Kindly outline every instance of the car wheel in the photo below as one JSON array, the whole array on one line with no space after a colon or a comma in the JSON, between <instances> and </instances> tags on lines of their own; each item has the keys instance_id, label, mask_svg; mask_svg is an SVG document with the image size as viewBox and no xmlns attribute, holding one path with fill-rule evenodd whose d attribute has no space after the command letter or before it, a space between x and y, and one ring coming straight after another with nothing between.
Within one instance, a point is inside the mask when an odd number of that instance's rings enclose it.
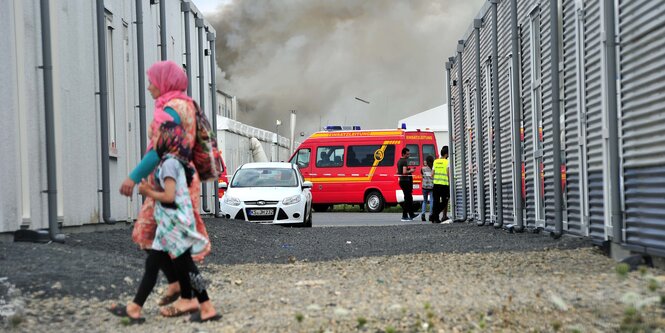
<instances>
[{"instance_id":1,"label":"car wheel","mask_svg":"<svg viewBox=\"0 0 665 333\"><path fill-rule=\"evenodd\" d=\"M365 206L367 211L375 213L383 210L385 205L385 201L383 197L380 192L376 191L371 191L366 195L365 200Z\"/></svg>"},{"instance_id":2,"label":"car wheel","mask_svg":"<svg viewBox=\"0 0 665 333\"><path fill-rule=\"evenodd\" d=\"M312 206L314 211L319 212L325 212L329 210L331 206L332 205L324 204L315 204Z\"/></svg>"},{"instance_id":3,"label":"car wheel","mask_svg":"<svg viewBox=\"0 0 665 333\"><path fill-rule=\"evenodd\" d=\"M310 228L312 227L312 213L310 209L309 213L309 217L308 214L307 216L308 210L306 206L304 213L304 217L305 215L304 221L302 225L303 227Z\"/></svg>"}]
</instances>

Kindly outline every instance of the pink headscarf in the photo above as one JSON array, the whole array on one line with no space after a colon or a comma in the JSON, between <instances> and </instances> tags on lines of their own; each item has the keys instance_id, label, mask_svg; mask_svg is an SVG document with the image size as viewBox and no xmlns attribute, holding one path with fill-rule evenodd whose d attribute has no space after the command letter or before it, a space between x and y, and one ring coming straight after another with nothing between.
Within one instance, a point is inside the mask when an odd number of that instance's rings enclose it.
<instances>
[{"instance_id":1,"label":"pink headscarf","mask_svg":"<svg viewBox=\"0 0 665 333\"><path fill-rule=\"evenodd\" d=\"M152 65L147 71L148 79L154 86L158 88L161 94L155 101L155 107L153 121L151 125L153 131L166 121L172 121L173 119L169 114L164 111L164 105L172 99L181 99L189 102L193 100L184 92L188 86L188 79L186 73L179 65L172 61L161 61ZM149 143L149 148L152 146Z\"/></svg>"}]
</instances>

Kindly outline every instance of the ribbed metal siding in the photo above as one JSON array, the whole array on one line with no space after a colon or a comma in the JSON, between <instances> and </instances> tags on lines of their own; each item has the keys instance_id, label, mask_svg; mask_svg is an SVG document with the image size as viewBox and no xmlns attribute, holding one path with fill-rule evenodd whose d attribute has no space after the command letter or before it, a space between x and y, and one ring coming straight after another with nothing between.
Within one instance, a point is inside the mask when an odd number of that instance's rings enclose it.
<instances>
[{"instance_id":1,"label":"ribbed metal siding","mask_svg":"<svg viewBox=\"0 0 665 333\"><path fill-rule=\"evenodd\" d=\"M532 84L531 71L533 64L531 57L530 18L529 14L532 7L531 2L523 1L518 1L518 23L519 25L521 62L521 80L520 93L522 101L522 123L524 138L523 144L522 161L525 167L524 181L526 189L525 197L523 199L523 207L526 212L524 216L525 225L529 227L535 227L534 181L532 176L533 168L530 161L534 151L532 139L532 111L533 105L531 95L531 88Z\"/></svg>"},{"instance_id":2,"label":"ribbed metal siding","mask_svg":"<svg viewBox=\"0 0 665 333\"><path fill-rule=\"evenodd\" d=\"M502 189L503 211L504 223L513 223L514 218L513 207L512 161L511 122L509 77L508 74L510 60L507 56L511 51L511 47L510 40L511 36L510 29L510 1L501 1L498 5L498 58L499 67L498 71L499 89L499 105L500 115L501 137L500 143L502 158L501 164L502 176Z\"/></svg>"},{"instance_id":3,"label":"ribbed metal siding","mask_svg":"<svg viewBox=\"0 0 665 333\"><path fill-rule=\"evenodd\" d=\"M550 7L548 1L544 1L540 7L540 15L541 60L542 75L541 79L543 138L544 187L545 221L546 227L554 227L554 216L555 212L554 208L553 163L553 143L552 122L560 119L552 120L552 97L551 74L551 42Z\"/></svg>"},{"instance_id":4,"label":"ribbed metal siding","mask_svg":"<svg viewBox=\"0 0 665 333\"><path fill-rule=\"evenodd\" d=\"M599 0L585 2L584 38L585 44L585 73L586 111L587 149L589 207L590 222L589 231L591 237L596 240L605 240L604 224L603 163L602 140L601 74L600 13Z\"/></svg>"},{"instance_id":5,"label":"ribbed metal siding","mask_svg":"<svg viewBox=\"0 0 665 333\"><path fill-rule=\"evenodd\" d=\"M481 89L481 103L482 131L478 137L482 145L482 155L484 159L484 177L485 213L485 223L492 223L491 208L492 196L490 182L495 178L494 171L494 165L489 161L493 161L494 151L493 145L490 139L490 131L493 126L491 123L492 105L492 97L491 86L487 90L486 81L487 69L490 68L489 74L491 80L491 67L487 67L491 52L492 28L491 30L492 18L491 11L488 11L483 19L483 25L480 31L480 46L481 50L480 59L480 65L481 71L480 75L481 81L480 85Z\"/></svg>"},{"instance_id":6,"label":"ribbed metal siding","mask_svg":"<svg viewBox=\"0 0 665 333\"><path fill-rule=\"evenodd\" d=\"M459 95L458 90L461 85L461 82L458 73L459 60L456 60L451 69L451 80L457 81L455 85L451 84L451 99L453 114L453 122L454 130L453 134L454 146L454 152L455 156L454 161L454 174L457 177L453 177L455 193L455 214L458 219L465 215L466 207L463 206L463 185L461 181L461 172L467 172L463 167L464 163L461 159L461 141L465 138L461 118L459 102Z\"/></svg>"},{"instance_id":7,"label":"ribbed metal siding","mask_svg":"<svg viewBox=\"0 0 665 333\"><path fill-rule=\"evenodd\" d=\"M464 102L465 106L464 111L465 129L467 137L465 169L467 173L467 219L475 219L478 217L477 204L477 182L478 178L476 172L477 165L476 161L477 157L476 151L477 133L475 133L475 106L476 102L475 93L476 82L475 77L475 35L473 32L465 42L465 47L462 54L463 64L463 72Z\"/></svg>"},{"instance_id":8,"label":"ribbed metal siding","mask_svg":"<svg viewBox=\"0 0 665 333\"><path fill-rule=\"evenodd\" d=\"M625 226L625 240L628 244L646 247L647 252L665 253L665 134L665 61L665 1L641 0L619 1L620 56L622 87L621 91L622 135L624 170Z\"/></svg>"},{"instance_id":9,"label":"ribbed metal siding","mask_svg":"<svg viewBox=\"0 0 665 333\"><path fill-rule=\"evenodd\" d=\"M582 210L580 198L580 168L579 161L580 157L579 140L578 136L580 123L578 116L578 110L580 106L578 102L577 83L578 78L577 63L577 41L576 23L577 17L575 0L565 0L562 5L563 35L563 59L564 69L563 81L564 91L562 96L565 119L565 148L565 160L561 160L566 166L566 176L565 189L563 194L567 200L568 232L580 235L584 233L581 223L582 217Z\"/></svg>"}]
</instances>

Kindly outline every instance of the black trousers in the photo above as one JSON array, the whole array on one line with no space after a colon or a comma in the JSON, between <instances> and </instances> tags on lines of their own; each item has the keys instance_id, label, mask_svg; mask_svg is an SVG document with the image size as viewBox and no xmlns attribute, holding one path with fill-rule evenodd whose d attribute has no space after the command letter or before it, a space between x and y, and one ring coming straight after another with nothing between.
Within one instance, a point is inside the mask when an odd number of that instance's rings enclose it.
<instances>
[{"instance_id":1,"label":"black trousers","mask_svg":"<svg viewBox=\"0 0 665 333\"><path fill-rule=\"evenodd\" d=\"M450 194L450 190L448 185L434 184L433 190L434 206L432 213L432 218L431 216L432 221L441 221L439 216L442 211L447 207ZM443 218L445 219L448 217L444 216Z\"/></svg>"},{"instance_id":2,"label":"black trousers","mask_svg":"<svg viewBox=\"0 0 665 333\"><path fill-rule=\"evenodd\" d=\"M413 181L399 181L399 185L402 190L404 194L404 200L401 204L403 211L402 218L410 218L413 214L413 198L412 194L413 188Z\"/></svg>"},{"instance_id":3,"label":"black trousers","mask_svg":"<svg viewBox=\"0 0 665 333\"><path fill-rule=\"evenodd\" d=\"M169 284L179 280L176 271L174 263L166 252L154 250L147 250L148 256L145 263L145 271L134 299L133 302L142 307L150 293L151 293L157 281L159 270L163 271Z\"/></svg>"},{"instance_id":4,"label":"black trousers","mask_svg":"<svg viewBox=\"0 0 665 333\"><path fill-rule=\"evenodd\" d=\"M181 287L181 297L184 299L191 299L192 292L196 297L199 303L200 304L209 300L209 299L206 289L206 283L194 262L191 256L191 251L189 250L173 260L175 268Z\"/></svg>"}]
</instances>

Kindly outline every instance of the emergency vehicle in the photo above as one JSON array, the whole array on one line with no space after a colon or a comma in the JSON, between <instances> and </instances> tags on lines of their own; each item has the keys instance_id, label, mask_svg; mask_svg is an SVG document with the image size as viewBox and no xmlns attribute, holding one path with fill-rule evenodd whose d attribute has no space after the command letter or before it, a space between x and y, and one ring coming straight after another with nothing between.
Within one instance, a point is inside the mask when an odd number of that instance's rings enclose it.
<instances>
[{"instance_id":1,"label":"emergency vehicle","mask_svg":"<svg viewBox=\"0 0 665 333\"><path fill-rule=\"evenodd\" d=\"M393 129L385 130L358 130L324 131L314 133L301 144L290 158L290 162L297 164L304 178L312 183L313 208L317 211L325 211L335 204L353 204L364 205L366 212L380 212L387 206L395 205L404 200L404 195L398 184L397 163L401 156L401 151L405 146L410 152L408 164L417 168L413 175L413 202L423 201L423 197L421 188L422 178L421 168L427 156L438 157L438 149L433 131Z\"/></svg>"}]
</instances>

